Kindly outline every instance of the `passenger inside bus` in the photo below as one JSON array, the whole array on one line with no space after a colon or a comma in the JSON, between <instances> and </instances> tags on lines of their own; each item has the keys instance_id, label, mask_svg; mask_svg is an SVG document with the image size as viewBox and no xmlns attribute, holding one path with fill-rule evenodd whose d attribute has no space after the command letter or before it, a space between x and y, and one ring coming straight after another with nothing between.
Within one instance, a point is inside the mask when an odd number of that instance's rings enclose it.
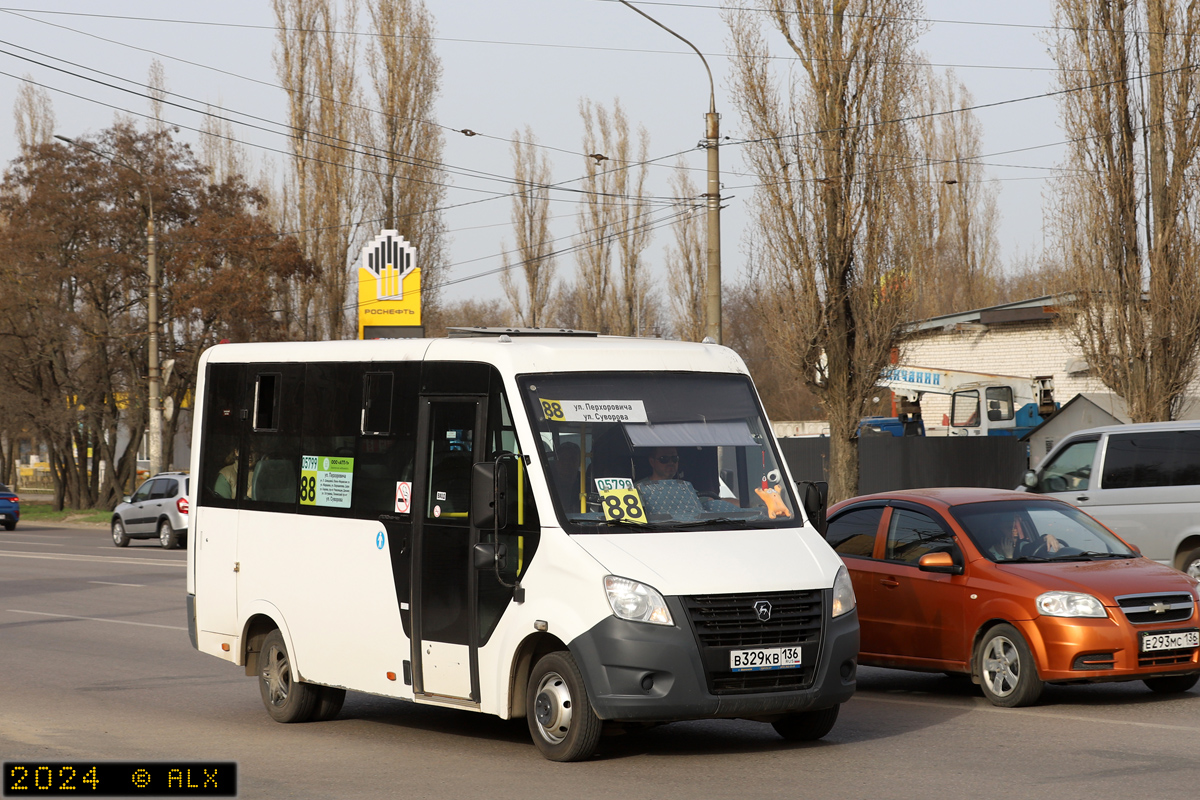
<instances>
[{"instance_id":1,"label":"passenger inside bus","mask_svg":"<svg viewBox=\"0 0 1200 800\"><path fill-rule=\"evenodd\" d=\"M239 448L235 445L230 451L225 460L225 465L219 471L213 487L214 493L219 497L227 499L234 499L236 495L239 452Z\"/></svg>"}]
</instances>

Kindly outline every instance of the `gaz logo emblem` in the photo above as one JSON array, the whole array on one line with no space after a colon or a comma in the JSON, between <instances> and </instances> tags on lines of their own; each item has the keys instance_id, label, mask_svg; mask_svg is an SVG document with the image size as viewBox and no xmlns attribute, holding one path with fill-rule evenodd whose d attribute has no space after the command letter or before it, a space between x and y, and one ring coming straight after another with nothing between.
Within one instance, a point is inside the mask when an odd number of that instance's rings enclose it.
<instances>
[{"instance_id":1,"label":"gaz logo emblem","mask_svg":"<svg viewBox=\"0 0 1200 800\"><path fill-rule=\"evenodd\" d=\"M771 617L772 607L768 601L760 600L761 601L756 601L753 607L755 611L757 618L760 622L764 622L769 621Z\"/></svg>"}]
</instances>

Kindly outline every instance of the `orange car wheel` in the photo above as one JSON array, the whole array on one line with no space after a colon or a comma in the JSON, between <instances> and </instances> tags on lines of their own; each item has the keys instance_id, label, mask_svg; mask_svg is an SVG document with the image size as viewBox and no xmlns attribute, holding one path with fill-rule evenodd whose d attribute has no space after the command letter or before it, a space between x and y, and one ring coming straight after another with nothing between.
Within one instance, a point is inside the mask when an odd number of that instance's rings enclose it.
<instances>
[{"instance_id":1,"label":"orange car wheel","mask_svg":"<svg viewBox=\"0 0 1200 800\"><path fill-rule=\"evenodd\" d=\"M977 669L985 696L993 705L1009 708L1028 706L1038 702L1045 684L1038 676L1033 656L1027 644L1016 628L1007 624L1000 624L990 629L981 640L976 655Z\"/></svg>"}]
</instances>

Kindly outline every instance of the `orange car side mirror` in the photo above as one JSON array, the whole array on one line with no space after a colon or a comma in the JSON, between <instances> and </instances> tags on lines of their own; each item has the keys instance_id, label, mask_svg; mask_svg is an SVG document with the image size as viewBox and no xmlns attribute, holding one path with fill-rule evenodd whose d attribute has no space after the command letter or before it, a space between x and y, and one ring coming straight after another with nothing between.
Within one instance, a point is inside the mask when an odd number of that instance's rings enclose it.
<instances>
[{"instance_id":1,"label":"orange car side mirror","mask_svg":"<svg viewBox=\"0 0 1200 800\"><path fill-rule=\"evenodd\" d=\"M926 572L953 574L963 574L963 567L955 563L951 554L947 552L939 552L937 553L929 553L921 557L918 564L920 570Z\"/></svg>"}]
</instances>

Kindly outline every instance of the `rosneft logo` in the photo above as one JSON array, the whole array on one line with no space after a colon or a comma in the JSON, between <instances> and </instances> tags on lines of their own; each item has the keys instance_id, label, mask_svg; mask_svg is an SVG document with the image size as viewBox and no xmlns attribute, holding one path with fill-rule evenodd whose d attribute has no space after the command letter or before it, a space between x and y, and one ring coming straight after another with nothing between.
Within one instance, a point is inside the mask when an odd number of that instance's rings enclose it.
<instances>
[{"instance_id":1,"label":"rosneft logo","mask_svg":"<svg viewBox=\"0 0 1200 800\"><path fill-rule=\"evenodd\" d=\"M412 261L412 249L404 239L395 231L385 231L370 244L364 248L364 267L376 278L377 300L403 300L403 280L414 268Z\"/></svg>"}]
</instances>

